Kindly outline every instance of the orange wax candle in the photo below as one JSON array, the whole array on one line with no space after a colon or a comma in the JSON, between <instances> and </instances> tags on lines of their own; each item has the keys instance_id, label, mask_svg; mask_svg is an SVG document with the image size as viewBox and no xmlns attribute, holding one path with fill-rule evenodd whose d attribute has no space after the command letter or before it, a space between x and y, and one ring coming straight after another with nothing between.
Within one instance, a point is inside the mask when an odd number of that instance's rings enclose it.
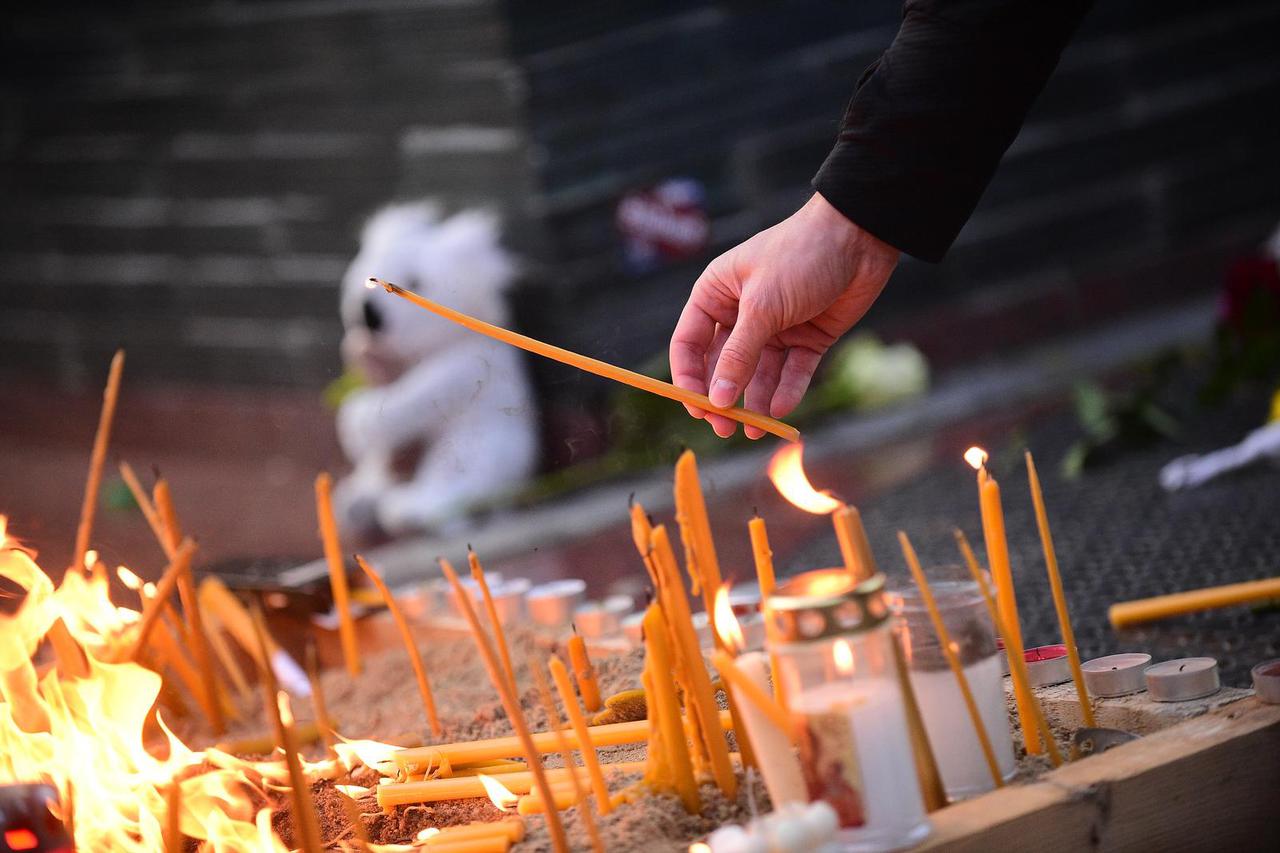
<instances>
[{"instance_id":1,"label":"orange wax candle","mask_svg":"<svg viewBox=\"0 0 1280 853\"><path fill-rule=\"evenodd\" d=\"M603 776L595 749L590 740L589 728L575 697L568 673L563 663L558 657L553 655L550 659L549 668L579 743L584 763L596 798L597 808L602 815L609 813L611 809L608 788Z\"/></svg>"},{"instance_id":2,"label":"orange wax candle","mask_svg":"<svg viewBox=\"0 0 1280 853\"><path fill-rule=\"evenodd\" d=\"M765 617L765 628L767 635L771 635L773 622L768 613L768 600L777 585L771 550L764 520L757 515L750 520L748 527L761 597L761 610ZM776 655L770 650L769 655L772 680L777 702L784 708L788 707Z\"/></svg>"},{"instance_id":3,"label":"orange wax candle","mask_svg":"<svg viewBox=\"0 0 1280 853\"><path fill-rule=\"evenodd\" d=\"M316 476L314 488L322 547L328 568L331 590L339 622L339 631L345 666L349 674L354 677L361 673L361 663L355 626L350 607L350 596L347 573L338 530L332 507L332 477L326 472L322 472Z\"/></svg>"},{"instance_id":4,"label":"orange wax candle","mask_svg":"<svg viewBox=\"0 0 1280 853\"><path fill-rule=\"evenodd\" d=\"M877 567L857 507L842 503L832 514L832 519L845 568L860 581L868 579L877 572Z\"/></svg>"},{"instance_id":5,"label":"orange wax candle","mask_svg":"<svg viewBox=\"0 0 1280 853\"><path fill-rule=\"evenodd\" d=\"M598 712L603 707L595 670L589 657L584 638L575 633L568 641L568 651L575 679L584 705L589 712Z\"/></svg>"},{"instance_id":6,"label":"orange wax candle","mask_svg":"<svg viewBox=\"0 0 1280 853\"><path fill-rule=\"evenodd\" d=\"M508 645L506 640L505 633L481 564L475 552L469 548L468 553L469 568L473 579L481 592L483 602L493 635L504 673L510 684L513 692L518 693L518 687Z\"/></svg>"},{"instance_id":7,"label":"orange wax candle","mask_svg":"<svg viewBox=\"0 0 1280 853\"><path fill-rule=\"evenodd\" d=\"M102 468L104 463L119 393L125 355L123 350L118 350L112 358L93 446L71 566L75 568L83 567L90 540L99 498Z\"/></svg>"},{"instance_id":8,"label":"orange wax candle","mask_svg":"<svg viewBox=\"0 0 1280 853\"><path fill-rule=\"evenodd\" d=\"M1079 656L1069 615L1051 531L1045 507L1040 483L1032 456L1028 449L1025 456L1031 493L1056 612L1081 710L1084 726L1095 727L1096 723L1084 679Z\"/></svg>"},{"instance_id":9,"label":"orange wax candle","mask_svg":"<svg viewBox=\"0 0 1280 853\"><path fill-rule=\"evenodd\" d=\"M654 527L651 535L655 567L661 582L658 592L662 602L666 619L676 639L676 654L683 661L687 692L686 699L692 706L691 719L695 720L700 739L705 746L712 774L723 794L731 799L736 796L737 782L729 756L727 743L717 724L719 714L718 707L693 626L688 602L680 578L674 555L664 525Z\"/></svg>"},{"instance_id":10,"label":"orange wax candle","mask_svg":"<svg viewBox=\"0 0 1280 853\"><path fill-rule=\"evenodd\" d=\"M539 793L532 791L528 794L521 796L517 803L517 813L521 815L540 814L546 811L547 805ZM575 790L571 787L560 785L553 785L552 790L555 810L562 810L572 807L578 802Z\"/></svg>"},{"instance_id":11,"label":"orange wax candle","mask_svg":"<svg viewBox=\"0 0 1280 853\"><path fill-rule=\"evenodd\" d=\"M1024 648L1019 621L999 488L998 484L982 464L977 475L980 497L980 506L984 536L991 572L996 588L998 609L1001 615L1001 622L1007 633L1002 637L1008 655L1022 657ZM1028 686L1015 684L1015 700L1028 754L1039 754L1042 750L1038 731L1034 726L1030 706L1032 699Z\"/></svg>"},{"instance_id":12,"label":"orange wax candle","mask_svg":"<svg viewBox=\"0 0 1280 853\"><path fill-rule=\"evenodd\" d=\"M688 812L693 814L701 811L701 801L687 746L678 703L671 674L673 666L666 636L665 615L660 604L656 602L651 605L644 618L646 660L652 662L649 682L654 694L649 714L657 718L665 760L661 764L670 776L661 781L670 781Z\"/></svg>"}]
</instances>

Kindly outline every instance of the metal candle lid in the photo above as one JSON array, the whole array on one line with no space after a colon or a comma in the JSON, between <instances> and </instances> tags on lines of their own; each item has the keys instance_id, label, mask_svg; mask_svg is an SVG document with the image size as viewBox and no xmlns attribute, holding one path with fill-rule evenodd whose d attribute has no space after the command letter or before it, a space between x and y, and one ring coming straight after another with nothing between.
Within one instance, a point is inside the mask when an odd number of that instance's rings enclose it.
<instances>
[{"instance_id":1,"label":"metal candle lid","mask_svg":"<svg viewBox=\"0 0 1280 853\"><path fill-rule=\"evenodd\" d=\"M779 584L767 602L769 617L773 621L774 634L780 642L805 642L869 630L883 623L891 615L884 595L885 575L878 573L860 582L844 568L814 570L797 575Z\"/></svg>"}]
</instances>

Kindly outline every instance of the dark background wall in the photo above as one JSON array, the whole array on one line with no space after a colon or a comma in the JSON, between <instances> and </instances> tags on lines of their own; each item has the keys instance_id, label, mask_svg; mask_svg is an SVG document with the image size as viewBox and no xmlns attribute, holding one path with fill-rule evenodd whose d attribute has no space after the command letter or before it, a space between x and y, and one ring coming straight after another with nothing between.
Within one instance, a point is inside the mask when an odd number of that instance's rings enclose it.
<instances>
[{"instance_id":1,"label":"dark background wall","mask_svg":"<svg viewBox=\"0 0 1280 853\"><path fill-rule=\"evenodd\" d=\"M336 284L365 215L385 200L426 196L499 205L510 215L512 242L530 259L529 274L516 298L522 327L566 344L631 364L659 351L704 256L635 278L622 270L612 211L623 192L674 176L693 176L705 185L715 252L785 215L803 199L859 72L891 41L901 12L897 1L567 3L556 0L208 0L175 5L137 0L131 3L50 2L8 13L0 45L5 69L0 95L0 184L4 192L0 253L0 376L38 376L68 389L98 381L110 349L125 344L133 379L318 388L338 373ZM1280 216L1280 51L1280 4L1245 0L1101 2L1089 17L951 256L939 266L906 262L870 320L882 329L915 337L940 362L981 351L963 330L974 327L993 348L1214 284L1224 256L1258 241ZM576 411L587 385L539 367L552 410Z\"/></svg>"}]
</instances>

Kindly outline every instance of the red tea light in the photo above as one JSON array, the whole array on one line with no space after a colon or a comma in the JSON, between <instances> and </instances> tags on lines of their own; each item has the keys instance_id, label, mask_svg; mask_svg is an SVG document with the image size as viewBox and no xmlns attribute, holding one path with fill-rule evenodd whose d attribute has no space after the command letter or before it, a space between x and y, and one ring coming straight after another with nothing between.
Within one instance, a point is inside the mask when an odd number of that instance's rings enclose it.
<instances>
[{"instance_id":1,"label":"red tea light","mask_svg":"<svg viewBox=\"0 0 1280 853\"><path fill-rule=\"evenodd\" d=\"M1031 687L1042 687L1060 684L1071 680L1071 672L1066 647L1062 644L1054 644L1024 650L1024 657Z\"/></svg>"},{"instance_id":2,"label":"red tea light","mask_svg":"<svg viewBox=\"0 0 1280 853\"><path fill-rule=\"evenodd\" d=\"M1280 704L1280 659L1275 659L1255 665L1251 671L1254 688L1259 701L1270 704Z\"/></svg>"},{"instance_id":3,"label":"red tea light","mask_svg":"<svg viewBox=\"0 0 1280 853\"><path fill-rule=\"evenodd\" d=\"M1122 653L1100 657L1084 662L1081 667L1089 695L1094 697L1111 698L1134 694L1146 689L1144 671L1151 662L1151 655L1140 653Z\"/></svg>"},{"instance_id":4,"label":"red tea light","mask_svg":"<svg viewBox=\"0 0 1280 853\"><path fill-rule=\"evenodd\" d=\"M1191 657L1161 662L1145 669L1146 688L1153 700L1163 702L1185 701L1202 698L1216 693L1220 688L1218 665L1213 657Z\"/></svg>"}]
</instances>

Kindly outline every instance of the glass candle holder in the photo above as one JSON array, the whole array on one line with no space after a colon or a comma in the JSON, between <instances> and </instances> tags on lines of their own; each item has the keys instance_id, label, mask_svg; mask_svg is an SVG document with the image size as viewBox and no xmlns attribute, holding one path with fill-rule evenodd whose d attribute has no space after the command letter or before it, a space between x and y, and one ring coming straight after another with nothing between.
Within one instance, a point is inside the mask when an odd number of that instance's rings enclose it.
<instances>
[{"instance_id":1,"label":"glass candle holder","mask_svg":"<svg viewBox=\"0 0 1280 853\"><path fill-rule=\"evenodd\" d=\"M955 677L943 653L933 623L915 585L888 592L889 606L898 618L912 686L948 799L962 799L994 789L995 785ZM1007 782L1016 770L1000 657L991 620L978 587L966 570L958 566L948 565L926 570L939 612L954 645L1002 774Z\"/></svg>"},{"instance_id":2,"label":"glass candle holder","mask_svg":"<svg viewBox=\"0 0 1280 853\"><path fill-rule=\"evenodd\" d=\"M892 620L883 590L883 574L859 583L845 569L823 569L800 574L779 585L767 603L771 625L769 645L778 662L778 673L797 732L802 771L810 800L825 800L839 817L838 849L863 852L895 850L919 843L931 832L918 785L902 697L894 670Z\"/></svg>"}]
</instances>

